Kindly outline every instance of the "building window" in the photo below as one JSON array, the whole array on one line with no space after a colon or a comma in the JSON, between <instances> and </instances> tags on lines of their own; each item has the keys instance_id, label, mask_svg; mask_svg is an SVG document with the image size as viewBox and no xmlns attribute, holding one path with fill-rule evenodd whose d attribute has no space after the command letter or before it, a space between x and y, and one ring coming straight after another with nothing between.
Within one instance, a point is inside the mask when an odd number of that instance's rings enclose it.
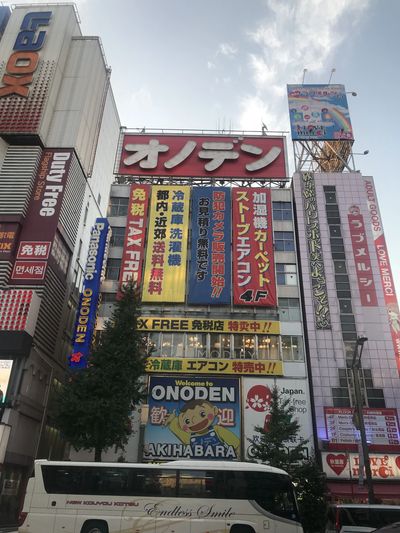
<instances>
[{"instance_id":1,"label":"building window","mask_svg":"<svg viewBox=\"0 0 400 533\"><path fill-rule=\"evenodd\" d=\"M294 233L290 231L289 232L283 231L274 231L274 242L276 251L286 251L286 252L295 250L294 241Z\"/></svg>"},{"instance_id":2,"label":"building window","mask_svg":"<svg viewBox=\"0 0 400 533\"><path fill-rule=\"evenodd\" d=\"M255 335L234 335L234 358L240 359L238 358L252 359L256 357L255 340Z\"/></svg>"},{"instance_id":3,"label":"building window","mask_svg":"<svg viewBox=\"0 0 400 533\"><path fill-rule=\"evenodd\" d=\"M295 264L290 264L276 263L276 279L278 285L285 285L296 286L298 282L297 281L297 270Z\"/></svg>"},{"instance_id":4,"label":"building window","mask_svg":"<svg viewBox=\"0 0 400 533\"><path fill-rule=\"evenodd\" d=\"M161 356L172 357L184 357L184 333L163 333L161 341Z\"/></svg>"},{"instance_id":5,"label":"building window","mask_svg":"<svg viewBox=\"0 0 400 533\"><path fill-rule=\"evenodd\" d=\"M108 211L108 216L126 216L128 211L128 206L129 198L125 197L111 197L110 200Z\"/></svg>"},{"instance_id":6,"label":"building window","mask_svg":"<svg viewBox=\"0 0 400 533\"><path fill-rule=\"evenodd\" d=\"M347 387L340 387L336 388L332 388L333 406L336 407L351 407L350 400L349 391Z\"/></svg>"},{"instance_id":7,"label":"building window","mask_svg":"<svg viewBox=\"0 0 400 533\"><path fill-rule=\"evenodd\" d=\"M279 353L279 337L272 335L259 335L257 339L258 341L258 359L271 360L280 360Z\"/></svg>"},{"instance_id":8,"label":"building window","mask_svg":"<svg viewBox=\"0 0 400 533\"><path fill-rule=\"evenodd\" d=\"M105 278L109 280L119 280L121 261L120 259L110 258L107 262L106 270L105 274Z\"/></svg>"},{"instance_id":9,"label":"building window","mask_svg":"<svg viewBox=\"0 0 400 533\"><path fill-rule=\"evenodd\" d=\"M282 359L285 361L304 361L304 354L302 346L302 338L297 336L282 336Z\"/></svg>"},{"instance_id":10,"label":"building window","mask_svg":"<svg viewBox=\"0 0 400 533\"><path fill-rule=\"evenodd\" d=\"M112 227L112 233L110 241L110 245L116 247L122 247L124 246L125 234L125 228L123 227Z\"/></svg>"},{"instance_id":11,"label":"building window","mask_svg":"<svg viewBox=\"0 0 400 533\"><path fill-rule=\"evenodd\" d=\"M231 336L228 334L216 334L212 333L210 336L210 358L231 358Z\"/></svg>"},{"instance_id":12,"label":"building window","mask_svg":"<svg viewBox=\"0 0 400 533\"><path fill-rule=\"evenodd\" d=\"M69 250L63 241L58 233L56 233L51 250L51 255L54 259L57 265L61 270L63 274L66 274L68 269L71 254Z\"/></svg>"},{"instance_id":13,"label":"building window","mask_svg":"<svg viewBox=\"0 0 400 533\"><path fill-rule=\"evenodd\" d=\"M190 358L201 357L207 357L207 338L206 334L196 333L189 333L187 336L187 340L186 357Z\"/></svg>"},{"instance_id":14,"label":"building window","mask_svg":"<svg viewBox=\"0 0 400 533\"><path fill-rule=\"evenodd\" d=\"M297 298L279 298L279 316L281 321L301 321L300 303Z\"/></svg>"},{"instance_id":15,"label":"building window","mask_svg":"<svg viewBox=\"0 0 400 533\"><path fill-rule=\"evenodd\" d=\"M292 211L291 202L278 201L274 201L273 203L272 201L273 213L273 219L276 220L292 220Z\"/></svg>"}]
</instances>

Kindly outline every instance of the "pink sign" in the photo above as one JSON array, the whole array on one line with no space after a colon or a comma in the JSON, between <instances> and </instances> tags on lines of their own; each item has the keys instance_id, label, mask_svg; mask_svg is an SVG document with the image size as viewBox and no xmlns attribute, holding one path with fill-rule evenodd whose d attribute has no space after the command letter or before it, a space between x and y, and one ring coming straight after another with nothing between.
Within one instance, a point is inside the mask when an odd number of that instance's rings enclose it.
<instances>
[{"instance_id":1,"label":"pink sign","mask_svg":"<svg viewBox=\"0 0 400 533\"><path fill-rule=\"evenodd\" d=\"M400 315L393 277L385 239L373 181L366 177L364 181L367 195L367 201L377 257L384 296L390 328L393 346L399 374L400 376Z\"/></svg>"},{"instance_id":2,"label":"pink sign","mask_svg":"<svg viewBox=\"0 0 400 533\"><path fill-rule=\"evenodd\" d=\"M374 307L378 305L372 267L365 229L363 217L358 206L352 205L349 210L348 219L349 225L356 271L361 303L363 306Z\"/></svg>"}]
</instances>

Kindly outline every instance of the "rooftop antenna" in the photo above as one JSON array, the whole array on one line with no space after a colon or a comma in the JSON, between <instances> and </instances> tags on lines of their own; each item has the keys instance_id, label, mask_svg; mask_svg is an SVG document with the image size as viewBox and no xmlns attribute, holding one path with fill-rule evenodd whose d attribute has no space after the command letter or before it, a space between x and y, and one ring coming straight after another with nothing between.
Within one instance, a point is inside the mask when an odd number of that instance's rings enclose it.
<instances>
[{"instance_id":1,"label":"rooftop antenna","mask_svg":"<svg viewBox=\"0 0 400 533\"><path fill-rule=\"evenodd\" d=\"M268 128L262 120L261 124L262 122L262 130L261 128L262 135L267 135Z\"/></svg>"},{"instance_id":2,"label":"rooftop antenna","mask_svg":"<svg viewBox=\"0 0 400 533\"><path fill-rule=\"evenodd\" d=\"M331 71L328 83L328 86L331 82L333 74L337 71L336 70L335 68L332 68Z\"/></svg>"},{"instance_id":3,"label":"rooftop antenna","mask_svg":"<svg viewBox=\"0 0 400 533\"><path fill-rule=\"evenodd\" d=\"M304 85L305 77L307 70L307 68L304 68L303 71L302 85Z\"/></svg>"}]
</instances>

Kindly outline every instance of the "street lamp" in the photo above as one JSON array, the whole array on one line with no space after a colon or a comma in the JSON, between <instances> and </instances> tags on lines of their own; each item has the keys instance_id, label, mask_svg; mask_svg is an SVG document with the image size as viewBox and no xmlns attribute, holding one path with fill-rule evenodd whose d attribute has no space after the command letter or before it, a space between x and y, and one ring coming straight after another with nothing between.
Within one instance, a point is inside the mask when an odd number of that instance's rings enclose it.
<instances>
[{"instance_id":1,"label":"street lamp","mask_svg":"<svg viewBox=\"0 0 400 533\"><path fill-rule=\"evenodd\" d=\"M356 428L360 430L360 435L363 459L365 470L368 492L368 503L371 504L375 503L371 469L369 455L363 412L363 404L361 395L360 378L361 355L363 350L364 344L368 339L365 337L358 337L355 345L351 367L354 385L355 399L355 411L353 419L353 422Z\"/></svg>"}]
</instances>

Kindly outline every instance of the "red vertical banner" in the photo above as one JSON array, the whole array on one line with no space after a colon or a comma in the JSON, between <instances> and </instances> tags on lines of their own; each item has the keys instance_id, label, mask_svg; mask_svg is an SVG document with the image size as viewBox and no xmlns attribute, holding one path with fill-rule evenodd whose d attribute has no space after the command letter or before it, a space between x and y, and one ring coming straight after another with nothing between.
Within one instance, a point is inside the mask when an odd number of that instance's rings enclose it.
<instances>
[{"instance_id":1,"label":"red vertical banner","mask_svg":"<svg viewBox=\"0 0 400 533\"><path fill-rule=\"evenodd\" d=\"M131 280L140 285L142 278L142 272L144 257L144 246L148 216L148 208L150 192L150 185L143 185L132 184L131 186L124 246L120 272L120 286L127 281Z\"/></svg>"},{"instance_id":2,"label":"red vertical banner","mask_svg":"<svg viewBox=\"0 0 400 533\"><path fill-rule=\"evenodd\" d=\"M235 305L243 305L273 307L277 305L274 261L271 203L271 193L269 189L255 188L233 188L232 193L232 204L233 220L232 231L233 253L233 292Z\"/></svg>"},{"instance_id":3,"label":"red vertical banner","mask_svg":"<svg viewBox=\"0 0 400 533\"><path fill-rule=\"evenodd\" d=\"M370 216L371 227L374 238L375 249L378 260L379 269L390 328L393 346L399 374L400 376L400 314L391 267L380 214L376 196L374 184L371 178L364 178L367 199L367 203Z\"/></svg>"},{"instance_id":4,"label":"red vertical banner","mask_svg":"<svg viewBox=\"0 0 400 533\"><path fill-rule=\"evenodd\" d=\"M373 273L363 217L358 206L352 205L349 210L348 219L352 244L353 253L355 264L360 297L362 306L373 307L378 305L377 297L373 275Z\"/></svg>"}]
</instances>

